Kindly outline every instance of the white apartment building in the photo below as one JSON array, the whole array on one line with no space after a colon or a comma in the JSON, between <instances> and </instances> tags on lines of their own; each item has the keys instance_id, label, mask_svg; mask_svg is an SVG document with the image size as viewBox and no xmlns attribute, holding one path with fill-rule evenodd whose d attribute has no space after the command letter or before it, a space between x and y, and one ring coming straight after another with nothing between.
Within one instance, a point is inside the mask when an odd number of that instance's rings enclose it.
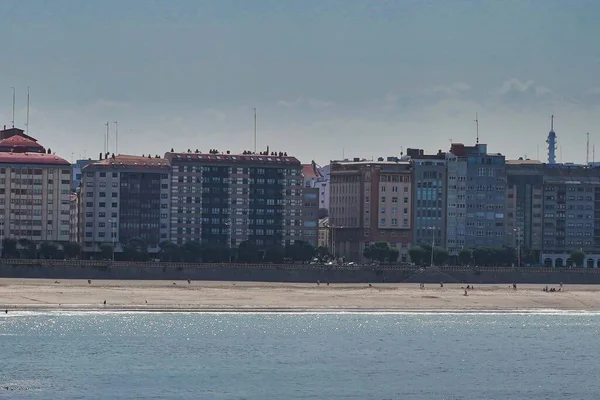
<instances>
[{"instance_id":1,"label":"white apartment building","mask_svg":"<svg viewBox=\"0 0 600 400\"><path fill-rule=\"evenodd\" d=\"M147 245L149 252L158 252L160 242L169 240L170 214L170 164L164 158L118 155L90 164L83 168L80 198L82 212L80 226L84 252L89 254L98 251L101 244L114 244L116 253L122 251L123 246L133 239L138 239Z\"/></svg>"},{"instance_id":2,"label":"white apartment building","mask_svg":"<svg viewBox=\"0 0 600 400\"><path fill-rule=\"evenodd\" d=\"M69 162L53 154L48 154L44 148L20 129L12 128L0 131L0 241L6 238L31 240L38 245L43 241L60 242L68 242L70 238L70 202L71 168Z\"/></svg>"}]
</instances>

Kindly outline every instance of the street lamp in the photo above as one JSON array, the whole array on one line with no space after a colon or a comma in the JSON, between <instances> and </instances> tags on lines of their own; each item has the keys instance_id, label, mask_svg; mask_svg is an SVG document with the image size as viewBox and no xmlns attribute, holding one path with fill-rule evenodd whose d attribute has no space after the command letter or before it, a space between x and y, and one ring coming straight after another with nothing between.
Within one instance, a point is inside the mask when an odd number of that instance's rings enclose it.
<instances>
[{"instance_id":1,"label":"street lamp","mask_svg":"<svg viewBox=\"0 0 600 400\"><path fill-rule=\"evenodd\" d=\"M430 266L434 266L434 257L435 239L436 226L430 226L432 227L428 228L432 230L432 242L431 257L431 261Z\"/></svg>"},{"instance_id":2,"label":"street lamp","mask_svg":"<svg viewBox=\"0 0 600 400\"><path fill-rule=\"evenodd\" d=\"M116 261L115 260L115 243L116 237L115 230L116 222L113 222L112 218L111 220L110 218L109 223L111 224L111 228L112 246L112 262Z\"/></svg>"},{"instance_id":3,"label":"street lamp","mask_svg":"<svg viewBox=\"0 0 600 400\"><path fill-rule=\"evenodd\" d=\"M519 227L513 229L517 246L517 267L520 267L521 262L520 261L520 244L519 231Z\"/></svg>"},{"instance_id":4,"label":"street lamp","mask_svg":"<svg viewBox=\"0 0 600 400\"><path fill-rule=\"evenodd\" d=\"M228 222L225 223L226 226L228 226L228 236L229 262L231 265L232 261L232 233L233 227L232 218L230 217Z\"/></svg>"}]
</instances>

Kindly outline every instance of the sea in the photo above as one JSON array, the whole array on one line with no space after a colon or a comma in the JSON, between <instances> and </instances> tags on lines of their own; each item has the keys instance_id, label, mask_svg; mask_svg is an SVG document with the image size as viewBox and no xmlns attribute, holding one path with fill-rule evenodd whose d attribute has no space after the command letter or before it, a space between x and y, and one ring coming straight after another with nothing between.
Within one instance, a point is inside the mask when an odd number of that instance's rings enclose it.
<instances>
[{"instance_id":1,"label":"sea","mask_svg":"<svg viewBox=\"0 0 600 400\"><path fill-rule=\"evenodd\" d=\"M349 313L181 313L137 312L10 312L0 314L0 399L244 399L248 400L479 399L600 399L600 313L549 311L542 312L463 313L459 312Z\"/></svg>"}]
</instances>

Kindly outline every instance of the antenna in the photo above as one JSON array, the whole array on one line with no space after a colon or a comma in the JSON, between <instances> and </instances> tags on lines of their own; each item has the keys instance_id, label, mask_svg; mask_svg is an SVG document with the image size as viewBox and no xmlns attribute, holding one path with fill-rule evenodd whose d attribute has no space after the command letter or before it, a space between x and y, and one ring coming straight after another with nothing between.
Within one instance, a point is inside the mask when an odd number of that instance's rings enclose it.
<instances>
[{"instance_id":1,"label":"antenna","mask_svg":"<svg viewBox=\"0 0 600 400\"><path fill-rule=\"evenodd\" d=\"M539 160L539 145L537 145L537 154L536 159Z\"/></svg>"},{"instance_id":2,"label":"antenna","mask_svg":"<svg viewBox=\"0 0 600 400\"><path fill-rule=\"evenodd\" d=\"M113 123L115 124L115 155L118 155L118 121L114 121Z\"/></svg>"},{"instance_id":3,"label":"antenna","mask_svg":"<svg viewBox=\"0 0 600 400\"><path fill-rule=\"evenodd\" d=\"M26 127L26 134L29 134L29 119L30 101L30 89L28 86L27 93L27 102L26 121L25 125Z\"/></svg>"},{"instance_id":4,"label":"antenna","mask_svg":"<svg viewBox=\"0 0 600 400\"><path fill-rule=\"evenodd\" d=\"M589 133L590 132L586 133L587 138L586 145L586 165L590 164L589 163L589 154L590 146L589 137Z\"/></svg>"},{"instance_id":5,"label":"antenna","mask_svg":"<svg viewBox=\"0 0 600 400\"><path fill-rule=\"evenodd\" d=\"M257 145L257 136L256 132L257 126L257 113L256 108L253 108L254 114L254 152L256 155Z\"/></svg>"},{"instance_id":6,"label":"antenna","mask_svg":"<svg viewBox=\"0 0 600 400\"><path fill-rule=\"evenodd\" d=\"M105 146L104 153L105 155L108 151L109 143L109 122L108 122L104 125L106 125L106 129Z\"/></svg>"},{"instance_id":7,"label":"antenna","mask_svg":"<svg viewBox=\"0 0 600 400\"><path fill-rule=\"evenodd\" d=\"M478 114L476 111L476 120L475 118L476 126L476 132L477 136L476 140L476 144L479 144L479 125Z\"/></svg>"},{"instance_id":8,"label":"antenna","mask_svg":"<svg viewBox=\"0 0 600 400\"><path fill-rule=\"evenodd\" d=\"M11 124L13 129L15 125L15 113L16 95L16 91L15 87L11 87L12 89L12 119Z\"/></svg>"}]
</instances>

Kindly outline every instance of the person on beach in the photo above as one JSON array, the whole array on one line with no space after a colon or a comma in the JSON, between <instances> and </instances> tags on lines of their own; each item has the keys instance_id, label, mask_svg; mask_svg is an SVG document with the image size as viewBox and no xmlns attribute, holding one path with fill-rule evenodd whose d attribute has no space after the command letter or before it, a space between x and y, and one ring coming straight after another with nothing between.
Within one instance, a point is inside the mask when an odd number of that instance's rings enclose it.
<instances>
[{"instance_id":1,"label":"person on beach","mask_svg":"<svg viewBox=\"0 0 600 400\"><path fill-rule=\"evenodd\" d=\"M468 293L466 289L464 292L464 296L468 296Z\"/></svg>"}]
</instances>

